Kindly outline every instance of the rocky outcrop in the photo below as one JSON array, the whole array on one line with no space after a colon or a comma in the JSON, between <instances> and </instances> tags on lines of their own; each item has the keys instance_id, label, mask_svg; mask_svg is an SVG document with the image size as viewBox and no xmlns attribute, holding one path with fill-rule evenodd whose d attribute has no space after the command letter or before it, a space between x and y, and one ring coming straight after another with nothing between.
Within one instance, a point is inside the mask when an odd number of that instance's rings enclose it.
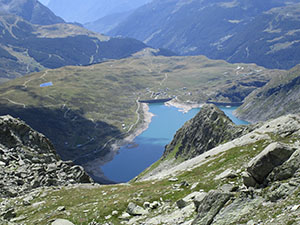
<instances>
[{"instance_id":1,"label":"rocky outcrop","mask_svg":"<svg viewBox=\"0 0 300 225\"><path fill-rule=\"evenodd\" d=\"M239 117L248 121L256 122L260 121L264 121L284 115L294 113L300 113L300 103L300 66L297 66L292 69L286 74L281 76L275 76L268 84L263 87L256 90L249 95L245 100L243 105L237 109L235 113Z\"/></svg>"},{"instance_id":2,"label":"rocky outcrop","mask_svg":"<svg viewBox=\"0 0 300 225\"><path fill-rule=\"evenodd\" d=\"M191 120L186 123L182 128L178 130L171 143L167 146L163 156L163 158L167 158L169 154L175 154L175 158L190 159L207 151L213 148L222 143L227 142L234 139L239 137L247 133L251 130L251 126L237 126L216 106L212 104L206 104L202 106L202 107L200 112Z\"/></svg>"},{"instance_id":3,"label":"rocky outcrop","mask_svg":"<svg viewBox=\"0 0 300 225\"><path fill-rule=\"evenodd\" d=\"M45 136L35 131L23 122L10 116L1 116L0 121L0 197L13 197L31 191L32 189L44 186L60 186L77 183L90 183L93 181L85 172L82 167L75 165L70 161L67 162L61 161L52 144Z\"/></svg>"},{"instance_id":4,"label":"rocky outcrop","mask_svg":"<svg viewBox=\"0 0 300 225\"><path fill-rule=\"evenodd\" d=\"M127 212L129 215L136 216L143 215L147 213L147 211L142 208L142 207L135 204L131 202L130 202L127 208Z\"/></svg>"},{"instance_id":5,"label":"rocky outcrop","mask_svg":"<svg viewBox=\"0 0 300 225\"><path fill-rule=\"evenodd\" d=\"M229 193L224 193L217 191L212 190L208 194L202 201L198 208L198 214L197 218L193 221L192 225L207 225L212 223L213 219L224 206L226 203L233 195Z\"/></svg>"},{"instance_id":6,"label":"rocky outcrop","mask_svg":"<svg viewBox=\"0 0 300 225\"><path fill-rule=\"evenodd\" d=\"M193 193L181 198L176 201L176 206L180 211L172 211L178 213L186 213L186 210L194 210L194 220L190 221L183 215L180 221L184 221L188 224L212 224L216 225L231 224L282 224L282 221L287 221L291 224L299 224L300 220L296 219L300 214L298 202L299 197L300 179L300 115L296 114L291 114L251 126L252 131L240 137L214 148L209 151L164 170L160 167L161 171L140 180L153 180L151 181L166 179L170 182L179 182L173 186L178 186L181 178L188 176L189 172L193 173L199 183L203 182L202 178L196 176L210 177L206 181L214 180L208 193L204 192L197 194ZM163 211L162 215L158 216L154 219L148 220L144 218L139 221L160 221L160 223L168 221L171 214ZM239 156L240 154L244 154L245 158L241 158L241 162L230 163L225 167L226 161ZM192 195L194 207L191 207L190 201ZM184 144L189 145L193 138ZM186 132L189 132L187 125L185 125ZM193 127L194 123L189 123L190 127ZM206 169L213 166L213 170ZM193 214L189 211L189 218ZM189 135L183 132L182 136ZM177 140L182 140L179 135ZM285 216L290 214L294 217ZM198 169L202 166L201 170Z\"/></svg>"},{"instance_id":7,"label":"rocky outcrop","mask_svg":"<svg viewBox=\"0 0 300 225\"><path fill-rule=\"evenodd\" d=\"M252 176L257 183L258 184L263 184L266 178L269 174L274 168L279 166L285 162L293 153L296 149L291 147L288 145L281 143L276 142L272 143L267 147L258 155L251 160L248 165L247 169L248 173Z\"/></svg>"}]
</instances>

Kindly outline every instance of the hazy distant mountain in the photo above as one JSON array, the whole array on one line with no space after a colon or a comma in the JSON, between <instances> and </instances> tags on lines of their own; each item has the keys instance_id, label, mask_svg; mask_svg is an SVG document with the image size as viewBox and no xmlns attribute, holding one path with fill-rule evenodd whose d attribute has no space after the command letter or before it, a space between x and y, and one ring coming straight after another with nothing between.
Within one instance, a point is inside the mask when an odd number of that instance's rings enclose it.
<instances>
[{"instance_id":1,"label":"hazy distant mountain","mask_svg":"<svg viewBox=\"0 0 300 225\"><path fill-rule=\"evenodd\" d=\"M101 18L93 22L91 22L84 24L84 27L95 32L106 34L107 33L111 30L118 26L120 22L124 21L127 17L133 13L133 10L132 10L130 11L129 11L118 13L108 15Z\"/></svg>"},{"instance_id":2,"label":"hazy distant mountain","mask_svg":"<svg viewBox=\"0 0 300 225\"><path fill-rule=\"evenodd\" d=\"M39 0L40 2L46 6L48 5L46 4L48 4L50 0Z\"/></svg>"},{"instance_id":3,"label":"hazy distant mountain","mask_svg":"<svg viewBox=\"0 0 300 225\"><path fill-rule=\"evenodd\" d=\"M0 15L0 82L17 77L21 75L36 71L42 70L46 68L56 68L68 65L84 65L101 62L108 59L117 59L126 57L147 47L144 43L131 38L112 38L94 33L78 26L64 23L44 26L34 25L25 20L20 17L10 14Z\"/></svg>"},{"instance_id":4,"label":"hazy distant mountain","mask_svg":"<svg viewBox=\"0 0 300 225\"><path fill-rule=\"evenodd\" d=\"M50 0L49 4L47 5L55 14L60 16L69 22L75 22L84 23L91 22L108 15L117 13L124 12L134 9L150 1L151 0L83 0Z\"/></svg>"},{"instance_id":5,"label":"hazy distant mountain","mask_svg":"<svg viewBox=\"0 0 300 225\"><path fill-rule=\"evenodd\" d=\"M274 8L286 6L286 2L292 3L298 1L294 0L271 0L267 1L255 0L188 0L156 0L139 8L124 21L108 33L111 35L120 35L135 38L142 41L152 46L168 48L182 55L196 55L203 54L211 58L228 60L230 62L253 62L271 68L289 68L300 62L299 60L299 53L288 47L297 46L300 38L300 33L293 29L298 29L300 23L297 13L295 9L290 14L294 16L280 16L278 21L276 21L277 15L284 13L289 13L287 9L280 9L266 13L265 12ZM272 30L273 23L279 30ZM299 10L299 4L294 7ZM280 39L273 39L276 37Z\"/></svg>"},{"instance_id":6,"label":"hazy distant mountain","mask_svg":"<svg viewBox=\"0 0 300 225\"><path fill-rule=\"evenodd\" d=\"M0 0L0 11L3 15L3 13L13 14L19 16L28 21L34 24L47 25L59 23L64 23L63 19L57 16L50 10L42 4L37 0Z\"/></svg>"}]
</instances>

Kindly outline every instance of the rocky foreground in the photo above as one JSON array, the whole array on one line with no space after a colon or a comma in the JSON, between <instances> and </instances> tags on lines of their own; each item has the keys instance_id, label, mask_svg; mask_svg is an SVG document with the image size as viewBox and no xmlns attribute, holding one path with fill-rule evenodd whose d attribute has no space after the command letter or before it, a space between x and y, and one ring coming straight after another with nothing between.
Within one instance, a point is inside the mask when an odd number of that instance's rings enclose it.
<instances>
[{"instance_id":1,"label":"rocky foreground","mask_svg":"<svg viewBox=\"0 0 300 225\"><path fill-rule=\"evenodd\" d=\"M33 130L23 122L10 116L1 116L0 121L0 197L15 197L31 191L36 188L48 186L64 186L69 184L82 183L92 183L91 179L85 172L82 167L75 165L70 161L62 161L56 152L51 142L43 135Z\"/></svg>"},{"instance_id":2,"label":"rocky foreground","mask_svg":"<svg viewBox=\"0 0 300 225\"><path fill-rule=\"evenodd\" d=\"M10 197L0 199L1 218L3 224L85 224L93 225L106 224L183 224L187 225L232 224L300 224L300 216L300 115L287 115L267 122L251 126L251 129L239 128L246 132L231 140L224 140L219 142L211 149L207 148L199 155L174 164L169 167L148 175L156 169L152 167L129 184L107 185L76 184L66 186L48 187L49 183L33 190L29 194ZM18 142L30 149L38 150L41 143L47 150L51 144L41 135L30 130L34 141L29 141L21 130L26 130L27 126L10 117L3 117L2 123L9 120L9 124L21 123L17 126L25 127L26 129L13 129L7 133L17 130ZM213 121L222 118L222 122L228 120L220 116L214 107L207 107L206 113L195 117L201 120L202 116L209 118ZM189 126L195 130L200 130L203 124L195 119L184 126L187 131ZM45 167L46 175L48 170L45 164L39 163ZM1 166L7 170L10 164ZM224 134L212 131L213 134ZM5 130L3 124L0 130ZM79 182L73 177L69 183L73 180ZM16 148L11 145L8 149ZM168 158L176 156L171 154ZM58 185L60 179L56 178ZM61 173L60 168L57 173ZM34 138L37 134L38 139Z\"/></svg>"}]
</instances>

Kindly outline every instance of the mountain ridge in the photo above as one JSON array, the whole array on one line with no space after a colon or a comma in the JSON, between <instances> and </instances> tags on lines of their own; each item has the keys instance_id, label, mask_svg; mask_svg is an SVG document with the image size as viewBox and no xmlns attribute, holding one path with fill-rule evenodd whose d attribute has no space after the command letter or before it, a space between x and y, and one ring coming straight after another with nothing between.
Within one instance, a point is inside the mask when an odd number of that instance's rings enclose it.
<instances>
[{"instance_id":1,"label":"mountain ridge","mask_svg":"<svg viewBox=\"0 0 300 225\"><path fill-rule=\"evenodd\" d=\"M68 65L86 65L103 62L109 59L118 59L126 57L149 47L142 42L128 38L117 38L101 35L90 31L84 28L71 24L62 23L42 26L38 25L34 25L25 20L20 17L10 14L5 15L0 15L1 24L0 25L2 32L0 36L0 53L2 74L1 75L2 81L6 81L29 73L44 70L48 68L56 68ZM161 51L159 54L174 54L171 52Z\"/></svg>"},{"instance_id":2,"label":"mountain ridge","mask_svg":"<svg viewBox=\"0 0 300 225\"><path fill-rule=\"evenodd\" d=\"M254 63L269 68L289 69L300 62L297 51L293 51L293 48L298 48L298 34L294 29L298 30L298 23L293 22L298 20L298 13L300 6L296 1L289 1L277 0L265 2L257 1L190 1L185 3L179 0L171 1L154 1L138 9L125 20L107 34L132 37L142 41L152 46L168 48L181 55L205 55L210 58L215 59L223 59L233 63L240 62ZM267 25L274 23L274 32L268 32ZM289 12L289 17L283 16L286 12Z\"/></svg>"},{"instance_id":3,"label":"mountain ridge","mask_svg":"<svg viewBox=\"0 0 300 225\"><path fill-rule=\"evenodd\" d=\"M255 122L260 121L264 121L271 118L274 118L291 113L299 113L299 98L300 94L299 90L300 84L300 66L298 65L292 69L285 75L274 78L268 83L263 87L258 89L248 96L245 100L244 104L236 110L235 114L241 118L247 119Z\"/></svg>"},{"instance_id":4,"label":"mountain ridge","mask_svg":"<svg viewBox=\"0 0 300 225\"><path fill-rule=\"evenodd\" d=\"M57 16L50 10L45 6L42 4L37 0L1 0L0 3L1 7L0 8L0 13L11 14L13 14L19 16L33 24L43 25L47 25L59 23L65 23L65 21L61 18Z\"/></svg>"},{"instance_id":5,"label":"mountain ridge","mask_svg":"<svg viewBox=\"0 0 300 225\"><path fill-rule=\"evenodd\" d=\"M124 0L95 0L87 0L83 2L79 0L50 0L47 6L54 12L64 18L69 22L78 22L83 24L88 22L92 22L97 20L105 16L113 14L131 10L136 8L150 1L151 0L130 0L132 1Z\"/></svg>"}]
</instances>

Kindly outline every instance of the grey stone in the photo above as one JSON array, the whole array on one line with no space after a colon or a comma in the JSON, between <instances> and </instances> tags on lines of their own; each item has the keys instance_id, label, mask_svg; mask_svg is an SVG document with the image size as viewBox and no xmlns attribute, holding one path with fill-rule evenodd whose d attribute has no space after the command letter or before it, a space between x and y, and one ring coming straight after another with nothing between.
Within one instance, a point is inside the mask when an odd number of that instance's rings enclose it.
<instances>
[{"instance_id":1,"label":"grey stone","mask_svg":"<svg viewBox=\"0 0 300 225\"><path fill-rule=\"evenodd\" d=\"M26 218L24 215L20 215L22 216L16 217L10 220L10 222L14 223L17 222L27 219Z\"/></svg>"},{"instance_id":2,"label":"grey stone","mask_svg":"<svg viewBox=\"0 0 300 225\"><path fill-rule=\"evenodd\" d=\"M258 196L254 198L247 194L241 193L242 194L236 196L231 200L234 200L226 203L226 204L213 219L213 224L217 225L238 224L244 224L246 223L241 223L242 220L245 220L245 218L249 218L249 212L251 212L256 211L260 204L261 205L264 200L264 199Z\"/></svg>"},{"instance_id":3,"label":"grey stone","mask_svg":"<svg viewBox=\"0 0 300 225\"><path fill-rule=\"evenodd\" d=\"M112 216L115 216L119 214L119 212L115 210L112 212Z\"/></svg>"},{"instance_id":4,"label":"grey stone","mask_svg":"<svg viewBox=\"0 0 300 225\"><path fill-rule=\"evenodd\" d=\"M168 180L168 181L173 182L177 182L178 180L178 178L174 177L169 179Z\"/></svg>"},{"instance_id":5,"label":"grey stone","mask_svg":"<svg viewBox=\"0 0 300 225\"><path fill-rule=\"evenodd\" d=\"M129 219L131 216L129 213L125 212L123 212L121 216L117 217L121 220L129 220Z\"/></svg>"},{"instance_id":6,"label":"grey stone","mask_svg":"<svg viewBox=\"0 0 300 225\"><path fill-rule=\"evenodd\" d=\"M187 202L182 199L181 199L177 201L176 204L179 209L181 209L187 206Z\"/></svg>"},{"instance_id":7,"label":"grey stone","mask_svg":"<svg viewBox=\"0 0 300 225\"><path fill-rule=\"evenodd\" d=\"M237 177L237 173L233 170L232 169L228 169L226 170L220 174L215 177L214 179L217 180L229 178L235 178Z\"/></svg>"},{"instance_id":8,"label":"grey stone","mask_svg":"<svg viewBox=\"0 0 300 225\"><path fill-rule=\"evenodd\" d=\"M152 209L156 209L162 205L157 201L153 201L155 202L153 202L148 206Z\"/></svg>"},{"instance_id":9,"label":"grey stone","mask_svg":"<svg viewBox=\"0 0 300 225\"><path fill-rule=\"evenodd\" d=\"M224 192L233 192L237 190L238 188L238 186L231 184L225 184L223 185L222 185L220 189Z\"/></svg>"},{"instance_id":10,"label":"grey stone","mask_svg":"<svg viewBox=\"0 0 300 225\"><path fill-rule=\"evenodd\" d=\"M269 182L276 181L285 180L291 178L296 172L300 167L300 149L299 149L295 151L288 160L281 165L275 168L274 169L269 175L267 179L268 179Z\"/></svg>"},{"instance_id":11,"label":"grey stone","mask_svg":"<svg viewBox=\"0 0 300 225\"><path fill-rule=\"evenodd\" d=\"M64 219L56 219L55 221L50 224L53 225L75 225L73 223L68 220Z\"/></svg>"},{"instance_id":12,"label":"grey stone","mask_svg":"<svg viewBox=\"0 0 300 225\"><path fill-rule=\"evenodd\" d=\"M213 190L208 193L208 194L201 202L198 208L198 214L196 218L193 222L192 224L195 225L210 225L214 218L218 213L224 206L229 199L233 196L231 193L223 193L219 191Z\"/></svg>"},{"instance_id":13,"label":"grey stone","mask_svg":"<svg viewBox=\"0 0 300 225\"><path fill-rule=\"evenodd\" d=\"M199 207L199 206L207 195L209 194L205 192L199 192L198 195L197 193L193 199L194 204L197 210Z\"/></svg>"},{"instance_id":14,"label":"grey stone","mask_svg":"<svg viewBox=\"0 0 300 225\"><path fill-rule=\"evenodd\" d=\"M144 208L150 208L150 202L144 202L143 205Z\"/></svg>"},{"instance_id":15,"label":"grey stone","mask_svg":"<svg viewBox=\"0 0 300 225\"><path fill-rule=\"evenodd\" d=\"M143 215L147 213L147 211L143 209L143 208L131 202L128 205L126 212L131 215L134 216L138 216Z\"/></svg>"},{"instance_id":16,"label":"grey stone","mask_svg":"<svg viewBox=\"0 0 300 225\"><path fill-rule=\"evenodd\" d=\"M267 196L268 200L272 201L274 202L278 200L283 199L292 194L293 192L297 187L293 186L292 186L287 183L279 184L281 183L275 183L275 184L271 186L268 192Z\"/></svg>"},{"instance_id":17,"label":"grey stone","mask_svg":"<svg viewBox=\"0 0 300 225\"><path fill-rule=\"evenodd\" d=\"M2 218L3 217L5 220L10 220L16 217L16 214L14 208L10 208L6 209L3 213L0 214Z\"/></svg>"},{"instance_id":18,"label":"grey stone","mask_svg":"<svg viewBox=\"0 0 300 225\"><path fill-rule=\"evenodd\" d=\"M242 175L243 182L246 187L255 187L257 186L257 182L256 181L248 172L244 171L243 173L242 171L241 177Z\"/></svg>"},{"instance_id":19,"label":"grey stone","mask_svg":"<svg viewBox=\"0 0 300 225\"><path fill-rule=\"evenodd\" d=\"M34 199L33 195L31 194L27 196L23 199L23 205L26 206L30 205L32 200Z\"/></svg>"},{"instance_id":20,"label":"grey stone","mask_svg":"<svg viewBox=\"0 0 300 225\"><path fill-rule=\"evenodd\" d=\"M262 184L264 183L265 179L272 170L276 167L284 163L293 153L296 149L291 147L288 145L282 143L274 142L276 143L272 143L268 146L259 154L255 157L249 162L247 170L251 175L257 182L257 183Z\"/></svg>"},{"instance_id":21,"label":"grey stone","mask_svg":"<svg viewBox=\"0 0 300 225\"><path fill-rule=\"evenodd\" d=\"M59 206L57 209L57 211L65 211L66 210L65 206Z\"/></svg>"}]
</instances>

